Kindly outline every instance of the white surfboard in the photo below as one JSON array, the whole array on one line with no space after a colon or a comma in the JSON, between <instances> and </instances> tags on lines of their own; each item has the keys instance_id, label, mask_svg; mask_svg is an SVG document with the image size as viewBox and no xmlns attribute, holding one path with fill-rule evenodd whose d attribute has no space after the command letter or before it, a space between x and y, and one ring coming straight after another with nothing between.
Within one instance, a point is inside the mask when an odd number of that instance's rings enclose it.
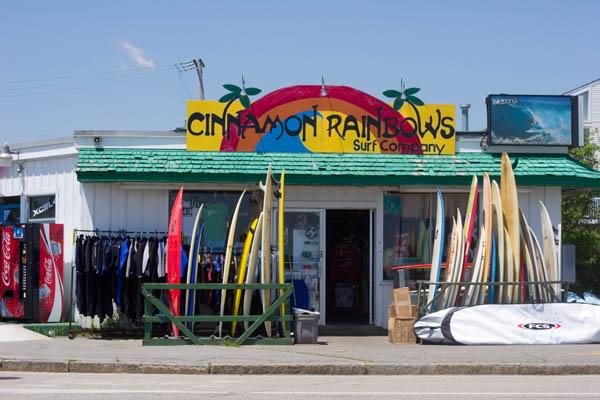
<instances>
[{"instance_id":1,"label":"white surfboard","mask_svg":"<svg viewBox=\"0 0 600 400\"><path fill-rule=\"evenodd\" d=\"M558 254L556 246L554 231L549 214L544 204L540 201L540 211L542 231L542 240L543 256L548 272L547 276L550 281L559 281L559 276L557 254ZM560 289L560 285L554 283L553 290L558 294Z\"/></svg>"},{"instance_id":2,"label":"white surfboard","mask_svg":"<svg viewBox=\"0 0 600 400\"><path fill-rule=\"evenodd\" d=\"M529 227L530 234L533 244L533 257L535 258L538 269L538 278L541 283L548 280L546 275L547 273L547 268L543 256L543 251L541 246L536 236L531 227ZM548 288L544 285L538 284L540 294L540 298L542 302L553 302L554 300L552 296L549 296Z\"/></svg>"},{"instance_id":3,"label":"white surfboard","mask_svg":"<svg viewBox=\"0 0 600 400\"><path fill-rule=\"evenodd\" d=\"M196 251L196 239L199 225L203 210L204 204L202 204L197 211L193 228L190 246L188 258L187 275L186 283L190 284L192 280L192 264L197 258L195 257ZM185 303L184 315L188 315L190 300L190 292L192 292L192 296L196 297L195 296L195 291L191 291L188 289L185 294Z\"/></svg>"},{"instance_id":4,"label":"white surfboard","mask_svg":"<svg viewBox=\"0 0 600 400\"><path fill-rule=\"evenodd\" d=\"M202 225L199 232L197 237L196 250L196 258L197 262L201 262L201 256L202 250L201 245L202 241L202 237L204 230L204 225ZM191 304L191 311L190 315L195 316L196 306L197 295L192 295L190 300ZM198 279L198 275L202 273L200 271L201 267L201 264L196 266L194 270L192 282L195 283L199 283ZM191 322L191 329L193 330L195 322Z\"/></svg>"},{"instance_id":5,"label":"white surfboard","mask_svg":"<svg viewBox=\"0 0 600 400\"><path fill-rule=\"evenodd\" d=\"M445 217L443 196L438 189L437 194L436 223L434 241L432 256L432 264L430 274L430 282L439 282L443 252L444 228L444 219ZM429 303L428 312L435 310L435 306L434 297L436 293L438 285L434 283L430 283L428 291L427 304Z\"/></svg>"},{"instance_id":6,"label":"white surfboard","mask_svg":"<svg viewBox=\"0 0 600 400\"><path fill-rule=\"evenodd\" d=\"M233 252L233 247L235 239L235 234L238 216L242 201L246 191L244 190L240 196L235 208L230 225L227 242L224 264L222 267L223 274L222 275L222 283L227 284L229 280L229 276ZM221 289L220 316L224 316L224 311L226 300L226 289ZM219 337L222 337L222 327L223 323L222 320L219 324Z\"/></svg>"},{"instance_id":7,"label":"white surfboard","mask_svg":"<svg viewBox=\"0 0 600 400\"><path fill-rule=\"evenodd\" d=\"M273 195L272 172L271 166L269 165L266 178L265 183L260 182L260 187L264 194L263 205L263 213L261 253L261 284L269 284L272 282L271 261L271 224L272 202ZM263 314L271 304L271 290L262 290L261 293ZM272 321L265 321L265 327L268 338L271 336L271 331Z\"/></svg>"},{"instance_id":8,"label":"white surfboard","mask_svg":"<svg viewBox=\"0 0 600 400\"><path fill-rule=\"evenodd\" d=\"M255 283L255 279L260 245L262 238L261 234L262 232L262 227L263 215L261 211L259 215L256 227L249 256L245 283L248 284ZM243 306L243 315L247 316L251 314L251 308L252 296L254 291L248 289L244 291ZM244 326L247 331L249 325L247 321L244 321Z\"/></svg>"}]
</instances>

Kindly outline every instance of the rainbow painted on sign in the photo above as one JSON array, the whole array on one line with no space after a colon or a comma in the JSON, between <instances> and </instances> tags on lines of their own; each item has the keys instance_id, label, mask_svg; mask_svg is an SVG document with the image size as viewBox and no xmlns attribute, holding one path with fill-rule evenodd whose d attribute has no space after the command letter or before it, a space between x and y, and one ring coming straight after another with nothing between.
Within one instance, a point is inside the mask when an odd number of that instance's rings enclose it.
<instances>
[{"instance_id":1,"label":"rainbow painted on sign","mask_svg":"<svg viewBox=\"0 0 600 400\"><path fill-rule=\"evenodd\" d=\"M368 94L346 86L326 86L326 95L322 95L322 87L318 85L299 85L276 90L255 101L247 109L236 99L225 104L215 101L188 101L187 120L187 150L198 151L256 152L371 153L416 154L455 154L455 105L430 105L416 106L406 102L398 113L390 105Z\"/></svg>"}]
</instances>

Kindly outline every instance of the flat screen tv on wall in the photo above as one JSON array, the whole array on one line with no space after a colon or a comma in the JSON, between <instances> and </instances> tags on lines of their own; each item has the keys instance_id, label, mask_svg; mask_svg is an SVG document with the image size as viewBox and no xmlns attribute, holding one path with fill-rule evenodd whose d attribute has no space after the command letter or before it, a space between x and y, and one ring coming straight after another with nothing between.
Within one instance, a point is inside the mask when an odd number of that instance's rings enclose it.
<instances>
[{"instance_id":1,"label":"flat screen tv on wall","mask_svg":"<svg viewBox=\"0 0 600 400\"><path fill-rule=\"evenodd\" d=\"M566 96L526 95L502 95L489 95L486 100L488 113L488 136L490 145L513 145L552 146L579 146L578 97Z\"/></svg>"}]
</instances>

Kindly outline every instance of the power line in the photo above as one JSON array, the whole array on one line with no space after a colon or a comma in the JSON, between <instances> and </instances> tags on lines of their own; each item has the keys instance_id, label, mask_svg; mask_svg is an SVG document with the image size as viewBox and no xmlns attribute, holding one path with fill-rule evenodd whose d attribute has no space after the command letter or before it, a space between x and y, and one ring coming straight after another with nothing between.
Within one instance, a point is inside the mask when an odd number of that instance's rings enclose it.
<instances>
[{"instance_id":1,"label":"power line","mask_svg":"<svg viewBox=\"0 0 600 400\"><path fill-rule=\"evenodd\" d=\"M35 85L4 88L0 87L0 93L9 93L27 90L33 90L47 88L57 87L61 88L70 85L78 85L97 82L101 82L132 78L146 76L152 76L158 73L169 72L169 68L165 68L142 71L128 74L111 76L106 76L89 79L57 82L48 82Z\"/></svg>"},{"instance_id":2,"label":"power line","mask_svg":"<svg viewBox=\"0 0 600 400\"><path fill-rule=\"evenodd\" d=\"M93 82L88 82L88 84L72 86L66 85L54 88L28 88L24 92L10 93L5 95L0 92L0 99L49 94L58 94L70 91L78 90L101 86L116 84L122 84L161 76L174 71L157 71L153 74L135 76L116 78L107 81ZM77 82L73 83L77 85Z\"/></svg>"},{"instance_id":3,"label":"power line","mask_svg":"<svg viewBox=\"0 0 600 400\"><path fill-rule=\"evenodd\" d=\"M78 74L63 75L59 76L40 78L21 80L14 80L0 81L0 85L27 84L34 82L52 81L59 80L77 79L80 78L100 76L107 75L129 73L144 72L144 71L165 69L168 68L172 68L172 64L167 65L158 65L151 69L144 67L140 67L116 70L98 72Z\"/></svg>"},{"instance_id":4,"label":"power line","mask_svg":"<svg viewBox=\"0 0 600 400\"><path fill-rule=\"evenodd\" d=\"M143 79L155 78L164 74L173 72L173 64L169 65L160 65L151 69L141 67L122 70L107 71L94 73L65 75L46 78L41 78L24 81L0 81L0 100L20 97L51 94L58 94L66 92L85 89L102 85L121 84ZM174 64L180 83L180 90L183 85L188 95L188 99L192 97L183 73L188 71L197 70L197 65L195 61L191 60ZM3 88L2 85L7 86Z\"/></svg>"}]
</instances>

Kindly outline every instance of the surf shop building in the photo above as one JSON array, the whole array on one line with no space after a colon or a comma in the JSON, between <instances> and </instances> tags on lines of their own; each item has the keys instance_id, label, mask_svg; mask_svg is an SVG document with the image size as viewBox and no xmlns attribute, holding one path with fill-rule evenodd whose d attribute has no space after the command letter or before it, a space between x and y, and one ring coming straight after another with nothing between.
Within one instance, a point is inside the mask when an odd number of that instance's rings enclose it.
<instances>
[{"instance_id":1,"label":"surf shop building","mask_svg":"<svg viewBox=\"0 0 600 400\"><path fill-rule=\"evenodd\" d=\"M576 97L489 96L489 127L487 132L457 132L455 105L423 104L416 88L384 92L383 100L347 86L292 86L258 97L259 89L224 85L228 92L218 101L189 101L186 129L162 132L112 131L75 131L73 137L35 143L10 146L9 162L0 167L0 206L4 223L33 221L35 204L52 204L44 213L44 220L65 224L65 297L68 293L74 230L104 230L149 233L166 231L172 202L179 187L184 186L183 242L189 245L194 217L200 204L205 204L202 248L215 254L223 252L229 221L242 190L246 191L237 225L235 250L239 257L247 229L260 209L262 191L257 187L271 165L275 179L286 170L284 233L286 277L295 281L299 302L321 312L321 324L348 323L385 326L396 265L430 263L435 223L435 193L439 189L444 195L447 216L453 216L459 207L464 216L471 176L486 172L499 181L501 151L510 152L519 190L519 205L538 236L541 231L538 201L545 203L554 225L561 223L561 196L570 189L600 187L600 173L585 167L567 156L567 149L581 142ZM272 228L273 259L279 256L277 245L277 201L273 202ZM428 279L428 270L411 270L406 279ZM540 107L547 113L546 118L532 122L532 107ZM547 129L547 124L562 126L563 130Z\"/></svg>"}]
</instances>

